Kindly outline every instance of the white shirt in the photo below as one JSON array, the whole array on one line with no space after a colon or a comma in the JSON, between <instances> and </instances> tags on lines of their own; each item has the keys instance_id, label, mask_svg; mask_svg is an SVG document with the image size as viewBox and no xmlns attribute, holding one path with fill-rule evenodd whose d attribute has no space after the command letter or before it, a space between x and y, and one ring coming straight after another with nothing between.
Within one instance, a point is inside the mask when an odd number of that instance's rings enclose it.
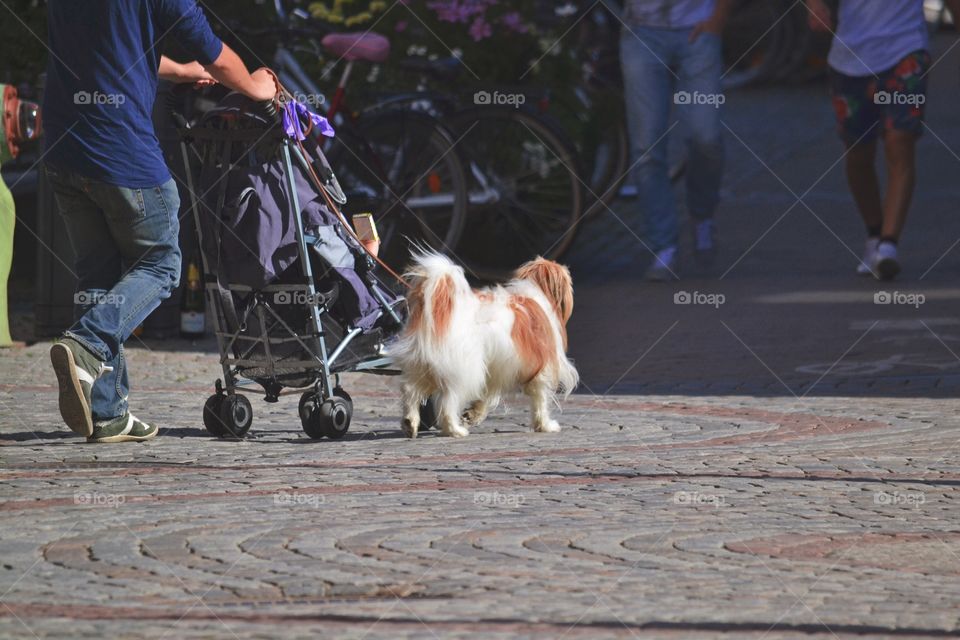
<instances>
[{"instance_id":1,"label":"white shirt","mask_svg":"<svg viewBox=\"0 0 960 640\"><path fill-rule=\"evenodd\" d=\"M714 11L715 5L715 0L626 0L627 18L631 23L649 27L662 28L683 29L690 28L697 24L710 18Z\"/></svg>"},{"instance_id":2,"label":"white shirt","mask_svg":"<svg viewBox=\"0 0 960 640\"><path fill-rule=\"evenodd\" d=\"M923 0L840 0L837 32L832 44L828 59L830 67L845 75L861 77L874 75L891 69L908 54L914 51L929 48L929 37L923 9Z\"/></svg>"}]
</instances>

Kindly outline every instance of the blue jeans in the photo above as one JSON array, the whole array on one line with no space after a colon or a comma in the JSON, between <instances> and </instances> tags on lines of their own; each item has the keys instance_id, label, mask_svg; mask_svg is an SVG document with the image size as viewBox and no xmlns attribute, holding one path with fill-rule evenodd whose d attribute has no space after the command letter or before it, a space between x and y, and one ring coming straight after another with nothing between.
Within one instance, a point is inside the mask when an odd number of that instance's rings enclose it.
<instances>
[{"instance_id":1,"label":"blue jeans","mask_svg":"<svg viewBox=\"0 0 960 640\"><path fill-rule=\"evenodd\" d=\"M720 37L703 33L693 43L689 42L690 29L667 29L633 26L622 29L620 47L628 127L631 142L632 162L636 163L633 176L641 203L645 210L646 234L653 250L657 251L679 244L679 222L669 172L667 133L670 129L670 110L675 104L681 128L687 136L686 196L689 215L699 221L712 217L718 204L724 157L720 114L722 62Z\"/></svg>"},{"instance_id":2,"label":"blue jeans","mask_svg":"<svg viewBox=\"0 0 960 640\"><path fill-rule=\"evenodd\" d=\"M94 420L106 420L124 415L127 410L129 383L123 345L133 331L178 286L181 267L181 254L179 246L179 196L173 179L160 186L138 189L114 186L49 166L46 170L76 258L75 268L79 280L74 302L75 322L64 335L75 339L113 369L97 380L93 387L91 408Z\"/></svg>"}]
</instances>

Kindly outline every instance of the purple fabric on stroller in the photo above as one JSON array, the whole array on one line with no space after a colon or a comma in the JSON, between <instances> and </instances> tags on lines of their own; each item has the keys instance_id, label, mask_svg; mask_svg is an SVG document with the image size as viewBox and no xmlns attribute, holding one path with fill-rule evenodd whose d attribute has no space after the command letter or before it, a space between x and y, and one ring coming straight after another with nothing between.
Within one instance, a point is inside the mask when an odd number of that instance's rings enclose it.
<instances>
[{"instance_id":1,"label":"purple fabric on stroller","mask_svg":"<svg viewBox=\"0 0 960 640\"><path fill-rule=\"evenodd\" d=\"M279 142L275 142L271 153L263 154L263 143L256 150L239 148L228 154L229 170L220 162L206 162L201 172L199 187L205 203L200 216L204 242L204 252L222 282L244 285L259 289L277 280L282 273L299 259L294 218L288 205L287 184ZM322 196L295 161L293 172L304 227L308 234L317 236L318 240L311 250L336 272L351 291L341 293L348 317L339 320L364 330L370 329L381 314L379 303L358 271L366 268L363 249L343 228L339 219L327 206ZM380 291L389 300L393 299L389 292Z\"/></svg>"}]
</instances>

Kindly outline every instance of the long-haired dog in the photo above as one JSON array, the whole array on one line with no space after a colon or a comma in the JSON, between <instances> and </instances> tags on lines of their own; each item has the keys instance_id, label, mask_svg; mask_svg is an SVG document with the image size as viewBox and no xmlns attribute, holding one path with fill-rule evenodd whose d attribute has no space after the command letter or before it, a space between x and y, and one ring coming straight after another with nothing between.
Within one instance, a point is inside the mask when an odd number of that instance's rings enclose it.
<instances>
[{"instance_id":1,"label":"long-haired dog","mask_svg":"<svg viewBox=\"0 0 960 640\"><path fill-rule=\"evenodd\" d=\"M414 439L420 426L420 404L433 395L437 404L439 426L445 435L456 437L469 435L468 426L479 425L504 394L521 388L532 402L532 428L538 432L559 432L560 426L549 416L549 406L559 390L566 398L578 382L578 373L566 356L566 324L573 310L572 279L566 267L540 257L519 267L508 284L474 291L469 285L461 268L439 253L416 254L407 276L411 284L409 321L392 353L403 374L403 431Z\"/></svg>"}]
</instances>

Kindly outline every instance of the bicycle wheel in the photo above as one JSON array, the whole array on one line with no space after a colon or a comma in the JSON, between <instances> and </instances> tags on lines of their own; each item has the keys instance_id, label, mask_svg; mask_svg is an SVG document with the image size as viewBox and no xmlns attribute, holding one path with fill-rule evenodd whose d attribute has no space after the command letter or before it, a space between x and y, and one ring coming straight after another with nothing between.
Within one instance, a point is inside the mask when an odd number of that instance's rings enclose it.
<instances>
[{"instance_id":1,"label":"bicycle wheel","mask_svg":"<svg viewBox=\"0 0 960 640\"><path fill-rule=\"evenodd\" d=\"M374 215L381 238L380 257L388 264L401 268L408 263L411 244L451 254L460 240L467 213L467 182L459 156L454 150L454 140L449 131L430 116L406 110L389 110L362 118L349 127L342 127L331 142L328 156L347 197L350 212L369 212Z\"/></svg>"},{"instance_id":2,"label":"bicycle wheel","mask_svg":"<svg viewBox=\"0 0 960 640\"><path fill-rule=\"evenodd\" d=\"M478 107L462 111L451 118L452 127L460 139L458 146L470 177L469 196L469 213L461 242L456 249L457 256L474 276L483 279L503 279L521 264L537 256L558 259L571 246L583 209L583 187L579 177L577 154L572 144L544 118L524 110L507 107Z\"/></svg>"},{"instance_id":3,"label":"bicycle wheel","mask_svg":"<svg viewBox=\"0 0 960 640\"><path fill-rule=\"evenodd\" d=\"M592 192L589 196L589 204L585 213L585 217L592 217L606 210L617 196L619 190L626 178L629 158L629 141L624 123L611 127L595 151L594 158L594 171L591 188Z\"/></svg>"}]
</instances>

